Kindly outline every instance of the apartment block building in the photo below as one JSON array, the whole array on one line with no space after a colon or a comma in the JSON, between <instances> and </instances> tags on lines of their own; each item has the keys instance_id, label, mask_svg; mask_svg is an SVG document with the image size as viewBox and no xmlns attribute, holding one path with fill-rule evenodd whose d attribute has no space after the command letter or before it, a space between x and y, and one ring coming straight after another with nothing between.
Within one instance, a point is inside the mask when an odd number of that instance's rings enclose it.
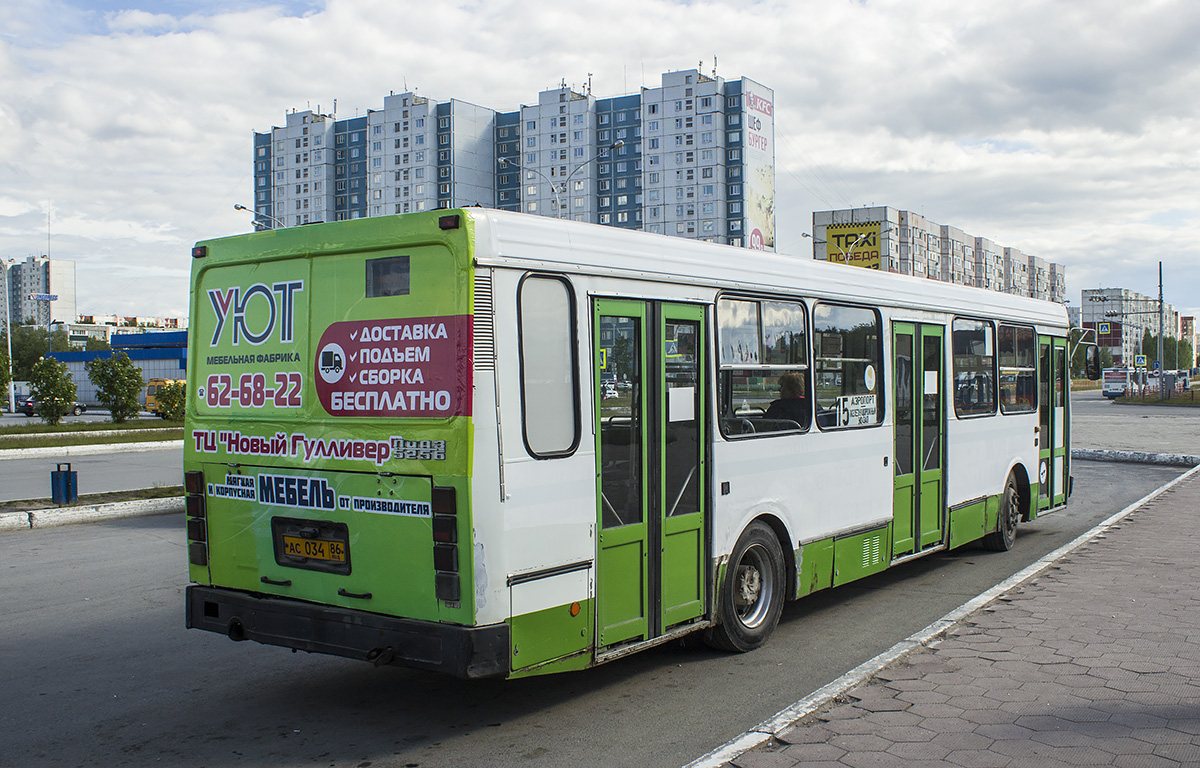
<instances>
[{"instance_id":1,"label":"apartment block building","mask_svg":"<svg viewBox=\"0 0 1200 768\"><path fill-rule=\"evenodd\" d=\"M590 91L561 86L540 92L536 103L504 112L458 100L439 101L411 92L387 95L382 108L344 121L310 110L289 112L284 125L254 136L255 226L262 229L454 207L479 205L742 246L773 249L775 240L775 195L773 91L747 78L729 80L694 69L662 74L661 85L628 95L598 99Z\"/></svg>"},{"instance_id":2,"label":"apartment block building","mask_svg":"<svg viewBox=\"0 0 1200 768\"><path fill-rule=\"evenodd\" d=\"M43 326L52 323L74 321L76 314L76 266L74 261L53 259L42 256L28 256L24 262L14 261L0 263L6 277L0 284L7 287L6 291L0 289L0 317L6 318L5 323L21 324L31 320L35 323ZM35 299L34 295L53 295L58 297L52 301Z\"/></svg>"},{"instance_id":3,"label":"apartment block building","mask_svg":"<svg viewBox=\"0 0 1200 768\"><path fill-rule=\"evenodd\" d=\"M837 261L848 264L1064 303L1066 299L1065 267L1010 247L1003 247L989 239L972 235L956 227L936 223L919 214L884 206L813 212L813 255L815 259Z\"/></svg>"}]
</instances>

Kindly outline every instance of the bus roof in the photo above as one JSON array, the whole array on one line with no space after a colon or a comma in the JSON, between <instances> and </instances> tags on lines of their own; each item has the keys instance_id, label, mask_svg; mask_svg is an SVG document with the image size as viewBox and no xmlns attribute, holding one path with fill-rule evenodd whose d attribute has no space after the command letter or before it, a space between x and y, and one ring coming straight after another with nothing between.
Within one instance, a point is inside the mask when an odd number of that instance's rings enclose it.
<instances>
[{"instance_id":1,"label":"bus roof","mask_svg":"<svg viewBox=\"0 0 1200 768\"><path fill-rule=\"evenodd\" d=\"M1058 303L917 277L888 273L823 261L616 228L491 209L464 209L475 223L477 240L476 260L479 265L620 276L625 278L678 283L683 275L690 284L719 289L768 293L783 292L869 304L886 304L919 310L948 311L1067 328L1069 324L1066 308Z\"/></svg>"}]
</instances>

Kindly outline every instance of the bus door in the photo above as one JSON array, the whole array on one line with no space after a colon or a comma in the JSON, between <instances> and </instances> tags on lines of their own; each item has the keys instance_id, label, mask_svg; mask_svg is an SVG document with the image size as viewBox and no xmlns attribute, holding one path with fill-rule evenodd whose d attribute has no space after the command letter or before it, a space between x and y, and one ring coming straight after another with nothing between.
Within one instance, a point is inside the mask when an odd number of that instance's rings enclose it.
<instances>
[{"instance_id":1,"label":"bus door","mask_svg":"<svg viewBox=\"0 0 1200 768\"><path fill-rule=\"evenodd\" d=\"M704 358L706 347L703 307L642 301L596 300L594 306L595 387L598 496L597 611L599 648L656 637L679 624L701 617L706 612L706 429Z\"/></svg>"},{"instance_id":2,"label":"bus door","mask_svg":"<svg viewBox=\"0 0 1200 768\"><path fill-rule=\"evenodd\" d=\"M1039 336L1039 432L1038 436L1039 456L1039 471L1037 505L1038 511L1062 505L1066 502L1066 488L1068 467L1067 444L1067 393L1069 373L1066 364L1066 339Z\"/></svg>"},{"instance_id":3,"label":"bus door","mask_svg":"<svg viewBox=\"0 0 1200 768\"><path fill-rule=\"evenodd\" d=\"M943 462L945 431L944 327L935 324L893 323L893 369L895 377L895 412L893 559L913 554L944 541L946 519Z\"/></svg>"}]
</instances>

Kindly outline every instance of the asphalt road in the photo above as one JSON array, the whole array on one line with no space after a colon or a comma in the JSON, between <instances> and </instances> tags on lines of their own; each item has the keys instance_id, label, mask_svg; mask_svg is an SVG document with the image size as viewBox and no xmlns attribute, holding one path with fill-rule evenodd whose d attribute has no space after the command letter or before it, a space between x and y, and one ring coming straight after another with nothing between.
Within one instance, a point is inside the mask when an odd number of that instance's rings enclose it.
<instances>
[{"instance_id":1,"label":"asphalt road","mask_svg":"<svg viewBox=\"0 0 1200 768\"><path fill-rule=\"evenodd\" d=\"M50 474L60 462L70 463L72 470L77 472L78 493L82 495L107 492L182 485L182 447L177 447L134 452L117 449L110 453L70 457L66 456L31 459L11 459L0 461L0 501L46 498L51 496Z\"/></svg>"},{"instance_id":2,"label":"asphalt road","mask_svg":"<svg viewBox=\"0 0 1200 768\"><path fill-rule=\"evenodd\" d=\"M1200 407L1183 407L1152 405L1130 405L1116 404L1103 397L1099 390L1071 393L1072 448L1081 448L1169 453L1200 456ZM1189 398L1194 394L1190 392L1185 396Z\"/></svg>"},{"instance_id":3,"label":"asphalt road","mask_svg":"<svg viewBox=\"0 0 1200 768\"><path fill-rule=\"evenodd\" d=\"M1 764L17 766L67 765L319 766L678 766L694 759L875 655L1179 474L1177 469L1124 464L1076 462L1072 507L1021 527L1014 551L1000 554L968 548L907 564L872 578L791 604L769 645L751 654L733 655L672 645L583 672L519 681L460 681L442 676L285 651L182 628L186 554L181 519L174 515L0 535L0 645L5 693L0 699Z\"/></svg>"}]
</instances>

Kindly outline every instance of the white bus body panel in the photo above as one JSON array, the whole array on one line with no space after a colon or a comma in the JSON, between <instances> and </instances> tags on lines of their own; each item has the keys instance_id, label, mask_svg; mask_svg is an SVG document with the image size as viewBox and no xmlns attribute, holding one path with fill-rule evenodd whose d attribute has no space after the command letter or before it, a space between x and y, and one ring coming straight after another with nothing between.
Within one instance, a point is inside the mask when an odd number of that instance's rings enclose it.
<instances>
[{"instance_id":1,"label":"white bus body panel","mask_svg":"<svg viewBox=\"0 0 1200 768\"><path fill-rule=\"evenodd\" d=\"M749 520L765 512L777 516L787 528L791 545L885 524L892 519L893 473L894 434L890 423L894 397L891 334L892 320L945 325L945 369L947 438L951 451L946 466L946 507L1002 492L1008 467L1023 463L1035 483L1038 454L1034 442L1037 413L958 420L954 414L950 323L955 315L1036 325L1039 333L1065 336L1068 326L1065 308L1049 302L783 255L757 252L750 261L746 249L486 209L473 209L476 267L493 273L495 373L475 367L474 505L478 622L486 623L594 596L597 512L592 359L591 301L596 297L640 298L712 305L721 291L800 298L810 307L821 299L880 308L884 341L884 423L876 427L756 438L724 439L712 418L712 555L726 556ZM581 435L577 450L569 457L540 460L529 457L523 437L517 321L517 284L529 272L563 275L571 282L575 300ZM512 577L592 560L591 568L511 587ZM715 386L707 404L714 414ZM730 494L722 496L722 482L729 482Z\"/></svg>"}]
</instances>

